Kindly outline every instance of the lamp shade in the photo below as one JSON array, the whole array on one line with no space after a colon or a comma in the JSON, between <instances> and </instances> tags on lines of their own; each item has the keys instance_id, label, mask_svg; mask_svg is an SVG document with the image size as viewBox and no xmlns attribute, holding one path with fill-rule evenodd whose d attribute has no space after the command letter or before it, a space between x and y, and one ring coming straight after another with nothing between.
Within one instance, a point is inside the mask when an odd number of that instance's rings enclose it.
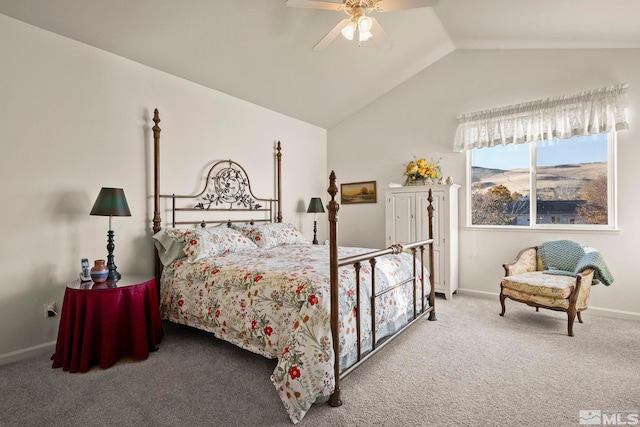
<instances>
[{"instance_id":1,"label":"lamp shade","mask_svg":"<svg viewBox=\"0 0 640 427\"><path fill-rule=\"evenodd\" d=\"M325 211L322 202L321 198L311 198L308 208L307 213L324 213Z\"/></svg>"},{"instance_id":2,"label":"lamp shade","mask_svg":"<svg viewBox=\"0 0 640 427\"><path fill-rule=\"evenodd\" d=\"M119 188L113 188L103 187L100 192L91 210L90 215L107 216L131 216L131 214L123 189Z\"/></svg>"},{"instance_id":3,"label":"lamp shade","mask_svg":"<svg viewBox=\"0 0 640 427\"><path fill-rule=\"evenodd\" d=\"M356 22L352 21L350 21L341 31L342 34L345 38L352 41L356 31Z\"/></svg>"}]
</instances>

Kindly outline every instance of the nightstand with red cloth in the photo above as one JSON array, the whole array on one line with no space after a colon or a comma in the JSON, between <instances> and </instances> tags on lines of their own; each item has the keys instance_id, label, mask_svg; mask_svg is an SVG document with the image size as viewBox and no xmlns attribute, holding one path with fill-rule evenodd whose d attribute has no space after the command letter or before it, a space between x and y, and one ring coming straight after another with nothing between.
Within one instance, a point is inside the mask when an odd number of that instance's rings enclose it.
<instances>
[{"instance_id":1,"label":"nightstand with red cloth","mask_svg":"<svg viewBox=\"0 0 640 427\"><path fill-rule=\"evenodd\" d=\"M120 281L99 284L74 282L68 284L64 296L55 353L52 357L54 368L62 367L64 371L77 372L85 372L95 365L105 369L114 365L119 358L127 356L140 360L147 359L150 351L156 351L163 336L163 331L159 313L156 281L146 276L124 275Z\"/></svg>"}]
</instances>

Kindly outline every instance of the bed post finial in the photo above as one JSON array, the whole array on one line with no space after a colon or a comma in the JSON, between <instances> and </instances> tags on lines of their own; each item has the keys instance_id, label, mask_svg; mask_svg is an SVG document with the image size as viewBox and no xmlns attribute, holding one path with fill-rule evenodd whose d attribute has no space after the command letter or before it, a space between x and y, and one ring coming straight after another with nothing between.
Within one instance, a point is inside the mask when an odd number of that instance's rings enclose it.
<instances>
[{"instance_id":1,"label":"bed post finial","mask_svg":"<svg viewBox=\"0 0 640 427\"><path fill-rule=\"evenodd\" d=\"M331 197L331 201L329 203L327 207L329 211L329 221L337 221L337 213L339 209L339 204L334 200L338 192L338 188L336 184L336 176L334 171L330 172L329 180L330 184L327 190ZM335 215L335 218L332 218L332 214Z\"/></svg>"},{"instance_id":2,"label":"bed post finial","mask_svg":"<svg viewBox=\"0 0 640 427\"><path fill-rule=\"evenodd\" d=\"M330 251L330 284L331 306L331 327L333 344L335 388L329 399L329 404L334 407L341 406L342 404L340 393L340 381L339 356L340 352L339 337L339 319L338 310L339 306L338 271L338 256L337 233L337 226L339 205L335 198L338 192L338 188L336 184L336 176L333 170L329 177L329 186L327 190L331 197L331 199L327 206L329 219Z\"/></svg>"}]
</instances>

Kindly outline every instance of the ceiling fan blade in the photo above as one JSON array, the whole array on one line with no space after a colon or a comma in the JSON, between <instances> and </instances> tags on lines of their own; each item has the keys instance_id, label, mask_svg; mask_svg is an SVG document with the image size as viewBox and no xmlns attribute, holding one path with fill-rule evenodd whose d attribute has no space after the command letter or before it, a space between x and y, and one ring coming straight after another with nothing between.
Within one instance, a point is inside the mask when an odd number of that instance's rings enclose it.
<instances>
[{"instance_id":1,"label":"ceiling fan blade","mask_svg":"<svg viewBox=\"0 0 640 427\"><path fill-rule=\"evenodd\" d=\"M306 8L313 9L332 10L339 11L344 9L344 3L335 3L327 1L305 0L286 0L285 5L288 7Z\"/></svg>"},{"instance_id":2,"label":"ceiling fan blade","mask_svg":"<svg viewBox=\"0 0 640 427\"><path fill-rule=\"evenodd\" d=\"M341 33L341 30L351 21L347 18L342 20L327 33L313 48L314 51L319 51L323 49Z\"/></svg>"},{"instance_id":3,"label":"ceiling fan blade","mask_svg":"<svg viewBox=\"0 0 640 427\"><path fill-rule=\"evenodd\" d=\"M407 9L427 7L431 7L435 6L438 2L438 0L380 0L375 4L376 11L380 12L384 12L400 10Z\"/></svg>"},{"instance_id":4,"label":"ceiling fan blade","mask_svg":"<svg viewBox=\"0 0 640 427\"><path fill-rule=\"evenodd\" d=\"M375 18L371 18L372 22L371 34L374 41L381 49L386 49L390 48L392 44L391 40L377 20Z\"/></svg>"}]
</instances>

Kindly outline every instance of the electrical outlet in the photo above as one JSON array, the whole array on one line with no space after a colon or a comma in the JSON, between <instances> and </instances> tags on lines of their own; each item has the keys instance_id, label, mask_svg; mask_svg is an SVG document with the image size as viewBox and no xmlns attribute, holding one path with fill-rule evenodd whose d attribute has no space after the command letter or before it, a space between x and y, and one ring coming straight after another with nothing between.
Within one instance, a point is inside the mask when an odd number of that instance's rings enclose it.
<instances>
[{"instance_id":1,"label":"electrical outlet","mask_svg":"<svg viewBox=\"0 0 640 427\"><path fill-rule=\"evenodd\" d=\"M44 317L47 318L56 316L57 314L55 306L55 302L49 302L44 304Z\"/></svg>"}]
</instances>

